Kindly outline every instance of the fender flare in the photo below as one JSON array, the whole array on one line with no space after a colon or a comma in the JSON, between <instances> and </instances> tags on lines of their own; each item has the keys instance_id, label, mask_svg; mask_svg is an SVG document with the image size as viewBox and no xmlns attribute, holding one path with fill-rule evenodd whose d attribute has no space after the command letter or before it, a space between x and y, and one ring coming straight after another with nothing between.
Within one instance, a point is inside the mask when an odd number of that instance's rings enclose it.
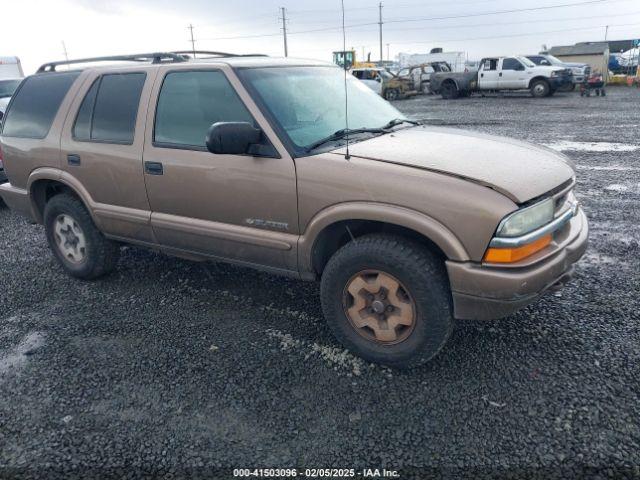
<instances>
[{"instance_id":1,"label":"fender flare","mask_svg":"<svg viewBox=\"0 0 640 480\"><path fill-rule=\"evenodd\" d=\"M27 181L27 189L31 200L33 215L35 219L38 223L42 223L43 219L33 194L33 185L39 181L46 180L58 182L63 184L72 190L80 199L85 205L94 222L99 226L100 222L94 212L96 203L93 200L89 193L79 181L69 173L59 169L50 167L41 167L32 171Z\"/></svg>"},{"instance_id":2,"label":"fender flare","mask_svg":"<svg viewBox=\"0 0 640 480\"><path fill-rule=\"evenodd\" d=\"M414 231L430 240L439 247L450 260L461 261L467 261L471 258L462 243L448 228L437 220L423 213L403 207L390 204L371 202L347 202L330 206L317 213L308 223L298 242L298 261L301 272L313 272L313 252L319 235L329 226L341 221L354 220L365 220L376 221L400 226Z\"/></svg>"}]
</instances>

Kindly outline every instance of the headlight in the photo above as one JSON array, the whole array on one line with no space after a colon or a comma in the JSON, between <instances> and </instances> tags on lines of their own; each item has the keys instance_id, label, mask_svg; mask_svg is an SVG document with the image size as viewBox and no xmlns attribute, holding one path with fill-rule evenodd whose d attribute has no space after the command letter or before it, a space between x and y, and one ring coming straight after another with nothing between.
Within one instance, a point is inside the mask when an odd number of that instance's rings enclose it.
<instances>
[{"instance_id":1,"label":"headlight","mask_svg":"<svg viewBox=\"0 0 640 480\"><path fill-rule=\"evenodd\" d=\"M552 71L550 75L552 77L557 77L559 73L558 71Z\"/></svg>"},{"instance_id":2,"label":"headlight","mask_svg":"<svg viewBox=\"0 0 640 480\"><path fill-rule=\"evenodd\" d=\"M554 217L554 200L551 198L548 199L517 211L504 218L498 227L497 234L498 237L517 237L535 230L552 221Z\"/></svg>"}]
</instances>

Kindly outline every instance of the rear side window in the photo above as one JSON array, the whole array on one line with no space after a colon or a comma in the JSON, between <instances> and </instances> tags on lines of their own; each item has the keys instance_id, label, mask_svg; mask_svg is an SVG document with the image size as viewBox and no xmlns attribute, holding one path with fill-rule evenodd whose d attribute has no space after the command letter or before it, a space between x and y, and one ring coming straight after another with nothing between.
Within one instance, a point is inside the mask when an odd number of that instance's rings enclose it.
<instances>
[{"instance_id":1,"label":"rear side window","mask_svg":"<svg viewBox=\"0 0 640 480\"><path fill-rule=\"evenodd\" d=\"M124 74L107 74L96 80L85 96L79 109L73 129L73 135L76 140L126 144L133 144L137 114L142 90L146 77L145 73L128 73Z\"/></svg>"},{"instance_id":2,"label":"rear side window","mask_svg":"<svg viewBox=\"0 0 640 480\"><path fill-rule=\"evenodd\" d=\"M9 109L5 117L2 133L4 136L40 139L46 137L62 102L74 81L78 77L79 72L66 72L64 73L50 73L32 76L25 79L15 94Z\"/></svg>"},{"instance_id":3,"label":"rear side window","mask_svg":"<svg viewBox=\"0 0 640 480\"><path fill-rule=\"evenodd\" d=\"M187 71L168 73L163 82L157 105L154 135L154 143L167 145L204 148L207 131L214 122L244 122L255 123L253 118L224 74L219 71Z\"/></svg>"},{"instance_id":4,"label":"rear side window","mask_svg":"<svg viewBox=\"0 0 640 480\"><path fill-rule=\"evenodd\" d=\"M503 60L503 64L502 69L505 70L519 70L524 69L522 65L517 59L513 58L507 58Z\"/></svg>"}]
</instances>

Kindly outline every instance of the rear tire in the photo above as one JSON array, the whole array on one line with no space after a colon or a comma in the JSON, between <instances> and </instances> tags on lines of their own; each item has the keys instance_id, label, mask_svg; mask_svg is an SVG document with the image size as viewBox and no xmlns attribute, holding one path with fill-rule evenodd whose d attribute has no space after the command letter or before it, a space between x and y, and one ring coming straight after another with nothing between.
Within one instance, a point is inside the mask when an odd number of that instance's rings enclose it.
<instances>
[{"instance_id":1,"label":"rear tire","mask_svg":"<svg viewBox=\"0 0 640 480\"><path fill-rule=\"evenodd\" d=\"M442 84L441 89L441 95L443 99L458 99L460 92L457 86L453 81L447 81Z\"/></svg>"},{"instance_id":2,"label":"rear tire","mask_svg":"<svg viewBox=\"0 0 640 480\"><path fill-rule=\"evenodd\" d=\"M548 82L545 80L537 80L532 83L530 88L532 96L536 98L541 98L549 96L551 89Z\"/></svg>"},{"instance_id":3,"label":"rear tire","mask_svg":"<svg viewBox=\"0 0 640 480\"><path fill-rule=\"evenodd\" d=\"M373 234L358 238L343 247L331 257L322 275L321 288L322 307L327 322L337 339L354 353L369 361L383 364L397 368L410 368L426 363L440 351L450 336L453 326L451 294L447 275L442 261L420 245L400 237L389 235Z\"/></svg>"},{"instance_id":4,"label":"rear tire","mask_svg":"<svg viewBox=\"0 0 640 480\"><path fill-rule=\"evenodd\" d=\"M53 197L46 205L44 213L45 230L48 243L55 257L66 272L72 276L83 279L94 279L111 272L116 266L120 253L118 244L105 238L95 225L90 215L80 200L70 194L61 194Z\"/></svg>"}]
</instances>

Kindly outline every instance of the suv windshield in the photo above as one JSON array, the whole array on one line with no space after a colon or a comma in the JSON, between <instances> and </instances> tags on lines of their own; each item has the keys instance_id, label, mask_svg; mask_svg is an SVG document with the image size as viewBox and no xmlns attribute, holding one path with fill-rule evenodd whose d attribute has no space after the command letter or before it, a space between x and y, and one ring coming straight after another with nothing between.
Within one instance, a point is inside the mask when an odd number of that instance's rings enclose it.
<instances>
[{"instance_id":1,"label":"suv windshield","mask_svg":"<svg viewBox=\"0 0 640 480\"><path fill-rule=\"evenodd\" d=\"M238 72L248 88L256 92L265 107L296 149L301 153L315 143L345 128L345 82L344 71L339 67L288 67L243 69ZM347 75L348 107L348 129L362 129L381 128L394 119L405 118L402 114L363 83L351 75ZM351 140L362 140L364 137L359 136Z\"/></svg>"},{"instance_id":2,"label":"suv windshield","mask_svg":"<svg viewBox=\"0 0 640 480\"><path fill-rule=\"evenodd\" d=\"M19 85L22 80L20 79L16 79L14 80L0 80L0 98L11 97Z\"/></svg>"}]
</instances>

